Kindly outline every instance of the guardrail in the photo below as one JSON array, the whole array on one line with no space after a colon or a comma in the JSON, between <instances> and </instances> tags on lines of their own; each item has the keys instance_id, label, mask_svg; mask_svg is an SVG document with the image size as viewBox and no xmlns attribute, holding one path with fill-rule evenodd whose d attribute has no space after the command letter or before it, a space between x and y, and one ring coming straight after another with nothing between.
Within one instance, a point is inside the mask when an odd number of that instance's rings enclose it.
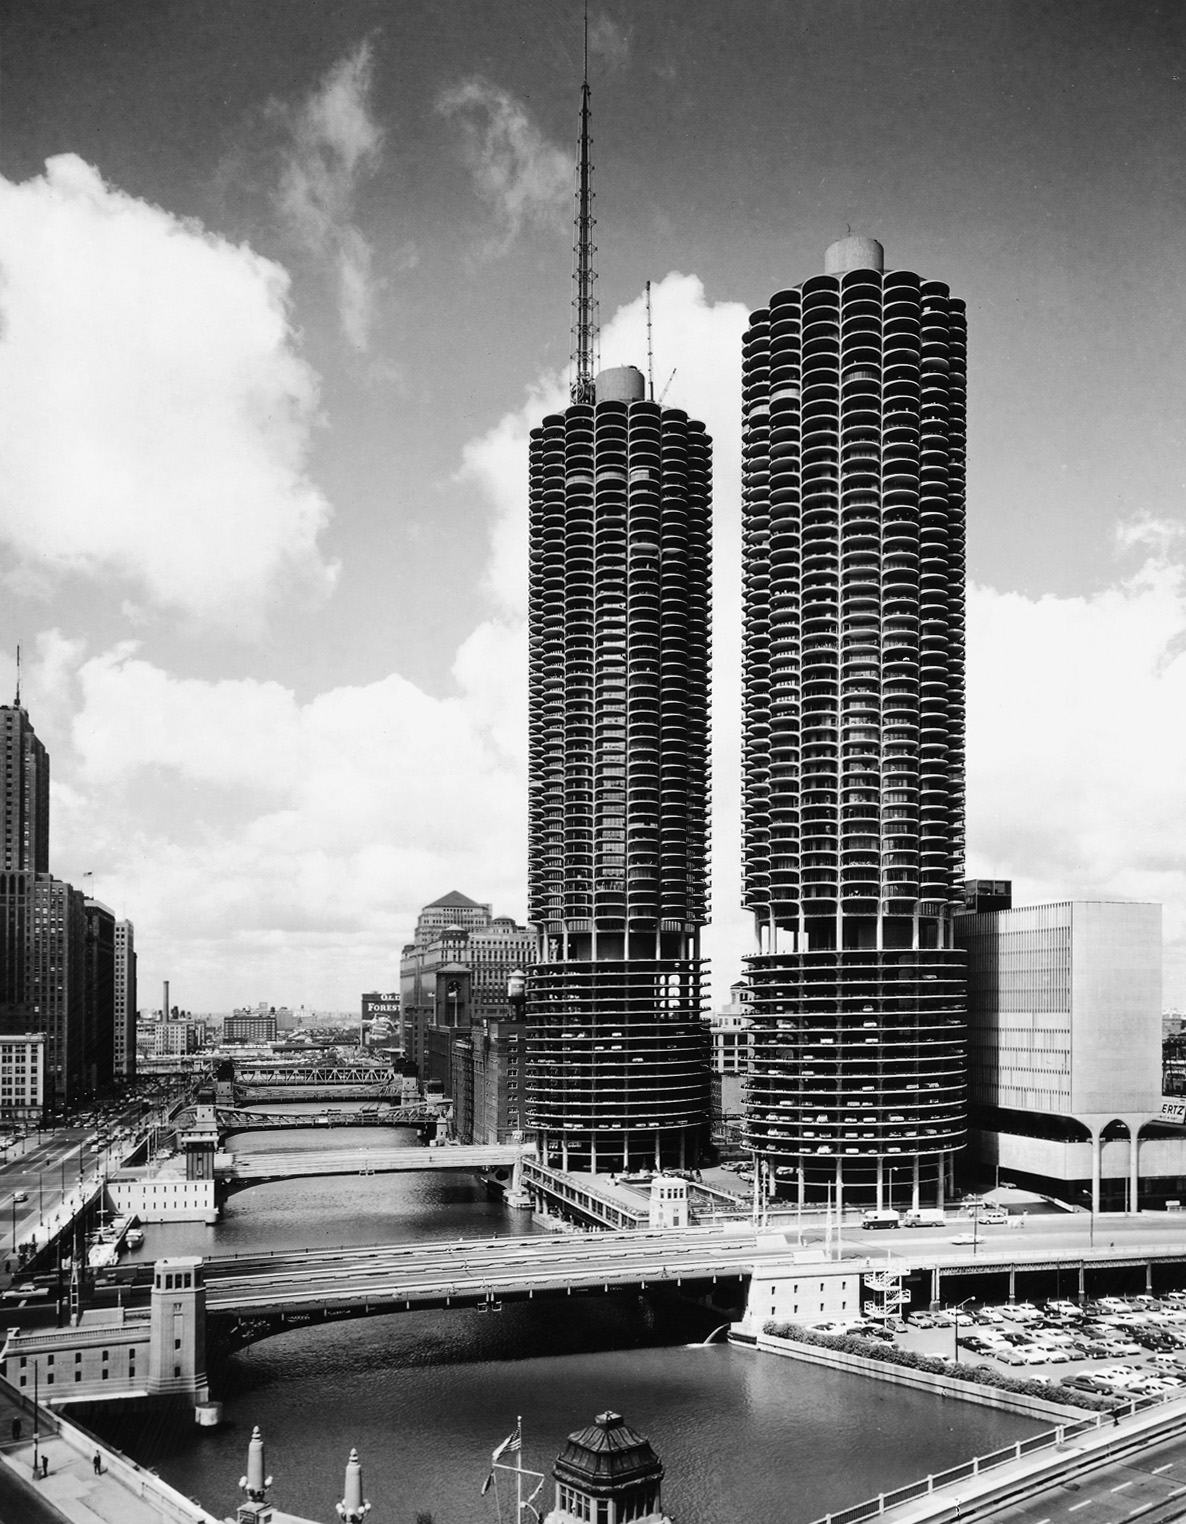
<instances>
[{"instance_id":1,"label":"guardrail","mask_svg":"<svg viewBox=\"0 0 1186 1524\"><path fill-rule=\"evenodd\" d=\"M1068 1423L935 1474L929 1474L924 1478L845 1509L829 1512L813 1524L858 1524L862 1521L879 1517L895 1507L930 1495L950 1485L980 1476L994 1469L1040 1451L1057 1449L1070 1439L1105 1426L1114 1426L1120 1418L1157 1405L1157 1399L1143 1398L1110 1411L1091 1415L1081 1420Z\"/></svg>"}]
</instances>

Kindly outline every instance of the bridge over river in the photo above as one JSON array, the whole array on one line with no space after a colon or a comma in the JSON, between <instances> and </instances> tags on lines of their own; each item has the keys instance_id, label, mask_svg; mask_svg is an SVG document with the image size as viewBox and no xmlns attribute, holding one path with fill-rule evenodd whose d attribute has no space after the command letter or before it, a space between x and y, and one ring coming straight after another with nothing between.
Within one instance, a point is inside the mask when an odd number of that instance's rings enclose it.
<instances>
[{"instance_id":1,"label":"bridge over river","mask_svg":"<svg viewBox=\"0 0 1186 1524\"><path fill-rule=\"evenodd\" d=\"M269 1181L308 1176L361 1175L412 1172L462 1170L473 1172L515 1170L525 1156L534 1155L533 1145L462 1145L384 1150L356 1149L298 1149L230 1155L231 1162L218 1169L228 1191Z\"/></svg>"},{"instance_id":2,"label":"bridge over river","mask_svg":"<svg viewBox=\"0 0 1186 1524\"><path fill-rule=\"evenodd\" d=\"M758 1237L751 1227L730 1226L721 1228L652 1230L426 1243L206 1260L207 1314L213 1340L235 1347L297 1325L363 1315L442 1307L499 1309L506 1300L692 1285L703 1295L720 1283L730 1306L739 1307L758 1252ZM817 1263L822 1257L817 1252L806 1257Z\"/></svg>"}]
</instances>

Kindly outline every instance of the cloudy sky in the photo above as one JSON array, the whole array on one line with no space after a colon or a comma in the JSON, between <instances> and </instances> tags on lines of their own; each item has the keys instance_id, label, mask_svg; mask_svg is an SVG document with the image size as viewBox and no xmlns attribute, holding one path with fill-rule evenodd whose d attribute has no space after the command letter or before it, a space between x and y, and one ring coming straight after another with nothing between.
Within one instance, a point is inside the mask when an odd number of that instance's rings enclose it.
<instances>
[{"instance_id":1,"label":"cloudy sky","mask_svg":"<svg viewBox=\"0 0 1186 1524\"><path fill-rule=\"evenodd\" d=\"M580 81L580 7L560 0L54 0L7 0L0 36L0 692L10 701L16 643L25 649L24 700L53 760L52 867L136 922L143 1005L167 976L182 1006L209 1011L260 1000L347 1010L365 989L391 987L419 905L454 887L521 918L525 911L525 438L530 425L564 396L569 347L572 181ZM728 0L592 0L590 20L603 363L646 363L642 289L654 282L655 374L669 401L705 419L717 443L716 909L709 944L719 994L750 944L736 905L739 339L748 311L821 268L824 246L849 229L881 238L890 264L948 282L970 309L969 872L1012 878L1021 903L1071 895L1164 901L1167 1004L1186 1004L1186 541L1183 537L1186 9L1174 0Z\"/></svg>"}]
</instances>

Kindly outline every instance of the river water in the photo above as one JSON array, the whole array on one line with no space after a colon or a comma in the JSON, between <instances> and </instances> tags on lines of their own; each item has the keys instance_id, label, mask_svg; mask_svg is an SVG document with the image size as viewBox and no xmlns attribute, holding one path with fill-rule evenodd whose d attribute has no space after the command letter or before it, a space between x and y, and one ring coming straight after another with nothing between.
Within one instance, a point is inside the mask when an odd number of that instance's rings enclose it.
<instances>
[{"instance_id":1,"label":"river water","mask_svg":"<svg viewBox=\"0 0 1186 1524\"><path fill-rule=\"evenodd\" d=\"M234 1512L252 1424L264 1432L276 1506L317 1520L332 1521L349 1448L358 1447L373 1508L367 1524L412 1524L419 1512L432 1513L436 1524L498 1518L495 1492L480 1497L492 1450L523 1417L524 1466L547 1472L569 1434L609 1407L649 1437L665 1464L664 1508L680 1524L716 1524L728 1517L754 1524L798 1524L1029 1434L1040 1426L1019 1417L703 1340L719 1320L700 1309L624 1295L509 1304L497 1315L463 1311L402 1313L298 1330L262 1342L234 1356L215 1395L224 1402L224 1425L201 1430L187 1417L129 1419L92 1410L86 1421L103 1437L220 1516ZM311 1256L327 1246L532 1232L529 1216L488 1201L480 1180L462 1175L379 1175L271 1183L232 1195L218 1224L151 1225L136 1258L307 1247ZM287 1147L407 1147L411 1136L385 1130L252 1135L235 1138L235 1150L270 1151ZM513 1521L513 1496L501 1477L503 1514ZM537 1502L551 1504L551 1478Z\"/></svg>"}]
</instances>

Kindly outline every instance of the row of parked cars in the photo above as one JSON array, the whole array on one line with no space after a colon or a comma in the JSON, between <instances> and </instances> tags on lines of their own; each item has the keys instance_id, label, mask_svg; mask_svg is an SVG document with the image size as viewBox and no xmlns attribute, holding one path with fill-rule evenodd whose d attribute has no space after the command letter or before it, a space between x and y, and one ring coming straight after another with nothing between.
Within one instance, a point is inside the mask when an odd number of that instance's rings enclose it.
<instances>
[{"instance_id":1,"label":"row of parked cars","mask_svg":"<svg viewBox=\"0 0 1186 1524\"><path fill-rule=\"evenodd\" d=\"M914 1328L953 1326L960 1353L986 1357L1006 1366L1032 1366L1104 1361L1104 1366L1082 1369L1061 1379L1068 1386L1125 1397L1167 1395L1186 1386L1186 1292L1171 1292L1161 1297L1101 1298L1079 1304L1057 1298L1038 1304L1023 1302L1005 1306L910 1314L908 1321Z\"/></svg>"}]
</instances>

